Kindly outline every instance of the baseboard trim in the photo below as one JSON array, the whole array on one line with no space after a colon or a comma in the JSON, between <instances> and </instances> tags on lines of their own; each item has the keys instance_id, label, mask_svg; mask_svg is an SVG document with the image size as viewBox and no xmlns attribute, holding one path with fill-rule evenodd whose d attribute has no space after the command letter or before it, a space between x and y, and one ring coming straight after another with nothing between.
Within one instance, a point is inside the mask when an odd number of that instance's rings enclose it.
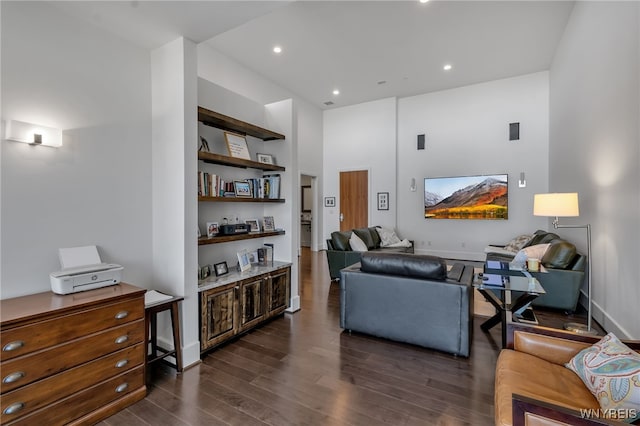
<instances>
[{"instance_id":1,"label":"baseboard trim","mask_svg":"<svg viewBox=\"0 0 640 426\"><path fill-rule=\"evenodd\" d=\"M632 340L633 338L630 333L626 330L608 313L596 302L592 300L592 316L594 320L600 324L605 331L613 333L620 338ZM581 289L579 302L582 307L587 310L588 299L586 293Z\"/></svg>"},{"instance_id":2,"label":"baseboard trim","mask_svg":"<svg viewBox=\"0 0 640 426\"><path fill-rule=\"evenodd\" d=\"M300 296L296 296L291 298L290 303L290 307L285 310L285 312L289 313L293 313L298 311L301 309L300 304Z\"/></svg>"}]
</instances>

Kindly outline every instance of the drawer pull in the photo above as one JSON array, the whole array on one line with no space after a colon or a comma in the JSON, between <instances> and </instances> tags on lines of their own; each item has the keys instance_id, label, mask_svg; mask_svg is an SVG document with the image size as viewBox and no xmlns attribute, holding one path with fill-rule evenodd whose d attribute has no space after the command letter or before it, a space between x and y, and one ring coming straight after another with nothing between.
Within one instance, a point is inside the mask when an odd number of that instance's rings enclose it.
<instances>
[{"instance_id":1,"label":"drawer pull","mask_svg":"<svg viewBox=\"0 0 640 426\"><path fill-rule=\"evenodd\" d=\"M117 392L115 393L121 393L125 391L128 387L128 383L123 383L116 387L115 391Z\"/></svg>"},{"instance_id":2,"label":"drawer pull","mask_svg":"<svg viewBox=\"0 0 640 426\"><path fill-rule=\"evenodd\" d=\"M129 313L128 311L120 311L115 315L115 319L123 319L127 317Z\"/></svg>"},{"instance_id":3,"label":"drawer pull","mask_svg":"<svg viewBox=\"0 0 640 426\"><path fill-rule=\"evenodd\" d=\"M5 385L6 384L12 383L17 381L25 376L25 372L19 371L10 374L4 377L2 381Z\"/></svg>"},{"instance_id":4,"label":"drawer pull","mask_svg":"<svg viewBox=\"0 0 640 426\"><path fill-rule=\"evenodd\" d=\"M122 335L124 336L120 336L114 340L116 344L120 344L124 343L128 340L128 336L126 335Z\"/></svg>"},{"instance_id":5,"label":"drawer pull","mask_svg":"<svg viewBox=\"0 0 640 426\"><path fill-rule=\"evenodd\" d=\"M118 361L115 365L116 368L121 368L127 365L129 360L125 359L123 360Z\"/></svg>"},{"instance_id":6,"label":"drawer pull","mask_svg":"<svg viewBox=\"0 0 640 426\"><path fill-rule=\"evenodd\" d=\"M18 412L24 407L24 403L20 402L9 405L3 412L3 414L8 415L14 414Z\"/></svg>"},{"instance_id":7,"label":"drawer pull","mask_svg":"<svg viewBox=\"0 0 640 426\"><path fill-rule=\"evenodd\" d=\"M22 341L14 341L9 343L8 343L3 347L2 351L6 351L5 352L16 350L21 348L24 346L24 342Z\"/></svg>"}]
</instances>

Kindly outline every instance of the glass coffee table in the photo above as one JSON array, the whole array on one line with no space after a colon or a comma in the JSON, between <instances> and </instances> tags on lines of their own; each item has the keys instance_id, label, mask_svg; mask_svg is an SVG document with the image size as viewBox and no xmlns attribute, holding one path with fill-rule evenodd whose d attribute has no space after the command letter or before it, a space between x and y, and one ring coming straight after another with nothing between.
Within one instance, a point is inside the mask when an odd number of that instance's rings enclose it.
<instances>
[{"instance_id":1,"label":"glass coffee table","mask_svg":"<svg viewBox=\"0 0 640 426\"><path fill-rule=\"evenodd\" d=\"M545 293L544 289L536 278L529 276L518 276L510 275L479 273L474 278L473 286L484 296L486 300L496 308L497 313L493 316L481 324L481 329L486 332L498 324L502 324L502 346L504 349L506 342L507 320L508 316L526 306L537 297ZM517 292L517 297L512 301L513 292Z\"/></svg>"}]
</instances>

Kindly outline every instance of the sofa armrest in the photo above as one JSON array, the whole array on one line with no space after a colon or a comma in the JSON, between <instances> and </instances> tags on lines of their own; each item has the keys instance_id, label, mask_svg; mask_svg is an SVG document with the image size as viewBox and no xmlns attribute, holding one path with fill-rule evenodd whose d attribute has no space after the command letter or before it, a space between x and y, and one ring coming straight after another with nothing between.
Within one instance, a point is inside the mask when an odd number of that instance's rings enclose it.
<instances>
[{"instance_id":1,"label":"sofa armrest","mask_svg":"<svg viewBox=\"0 0 640 426\"><path fill-rule=\"evenodd\" d=\"M571 358L581 350L599 341L603 336L597 336L583 335L563 330L545 327L530 325L508 321L507 326L507 348L530 354L545 360L559 365L563 365L568 362ZM625 344L636 351L640 350L640 341L628 341L622 340Z\"/></svg>"},{"instance_id":2,"label":"sofa armrest","mask_svg":"<svg viewBox=\"0 0 640 426\"><path fill-rule=\"evenodd\" d=\"M513 426L526 426L572 425L581 426L608 425L621 425L622 422L596 418L599 416L603 417L604 412L595 412L588 410L583 412L566 408L520 395L514 394L512 400L512 414L513 418L512 423Z\"/></svg>"}]
</instances>

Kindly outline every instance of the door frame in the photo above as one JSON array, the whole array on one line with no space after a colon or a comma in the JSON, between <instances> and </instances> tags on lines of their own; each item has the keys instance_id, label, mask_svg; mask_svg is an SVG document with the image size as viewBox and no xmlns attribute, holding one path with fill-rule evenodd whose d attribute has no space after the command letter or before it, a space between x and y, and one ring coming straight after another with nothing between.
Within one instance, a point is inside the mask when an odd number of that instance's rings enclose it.
<instances>
[{"instance_id":1,"label":"door frame","mask_svg":"<svg viewBox=\"0 0 640 426\"><path fill-rule=\"evenodd\" d=\"M299 191L302 186L300 183L303 175L311 178L312 207L311 208L312 219L311 230L311 251L318 251L322 249L321 244L319 247L318 242L322 240L319 237L321 229L320 222L323 218L323 213L324 213L318 200L319 196L318 176L314 173L311 173L299 170L298 181L298 187L296 191ZM300 214L302 210L302 199L299 205L299 210L296 214L296 218L297 228L300 229L301 223ZM299 257L301 251L301 237L299 231L297 244Z\"/></svg>"},{"instance_id":2,"label":"door frame","mask_svg":"<svg viewBox=\"0 0 640 426\"><path fill-rule=\"evenodd\" d=\"M340 224L339 215L341 212L341 206L339 205L340 195L340 173L344 172L367 171L367 221L368 219L367 227L371 223L372 207L371 191L372 185L372 179L371 166L365 167L359 167L337 168L337 193L338 221L338 225L337 229L340 229Z\"/></svg>"}]
</instances>

